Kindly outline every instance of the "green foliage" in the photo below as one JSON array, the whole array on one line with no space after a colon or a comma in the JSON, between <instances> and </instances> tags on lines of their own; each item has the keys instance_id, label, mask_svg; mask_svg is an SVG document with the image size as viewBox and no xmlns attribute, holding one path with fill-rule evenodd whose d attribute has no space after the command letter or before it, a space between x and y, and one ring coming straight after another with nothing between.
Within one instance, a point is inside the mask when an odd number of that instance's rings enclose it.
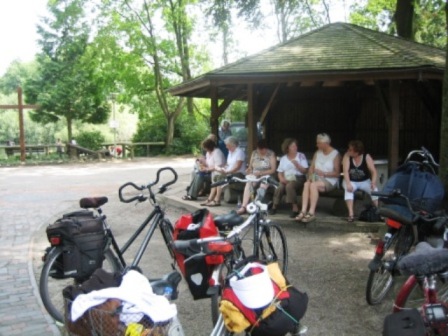
<instances>
[{"instance_id":1,"label":"green foliage","mask_svg":"<svg viewBox=\"0 0 448 336\"><path fill-rule=\"evenodd\" d=\"M43 123L54 122L62 118L66 119L68 131L68 138L72 138L72 121L77 120L92 123L102 123L106 121L109 113L109 108L105 101L105 94L100 84L94 80L93 73L96 66L90 62L90 58L84 56L87 48L89 35L89 28L85 21L85 15L83 9L84 1L79 0L61 1L56 0L49 3L48 8L52 16L44 19L38 30L41 37L40 43L42 47L42 52L37 59L39 65L38 74L26 82L24 89L27 96L27 102L40 104L39 110L32 115L33 120Z\"/></svg>"},{"instance_id":2,"label":"green foliage","mask_svg":"<svg viewBox=\"0 0 448 336\"><path fill-rule=\"evenodd\" d=\"M413 3L415 12L413 22L413 33L415 41L435 46L441 48L445 47L446 41L446 21L444 9L445 4L445 0L417 0ZM395 34L397 30L395 25L394 18L397 0L364 0L354 4L351 9L350 21L355 24L368 28Z\"/></svg>"},{"instance_id":3,"label":"green foliage","mask_svg":"<svg viewBox=\"0 0 448 336\"><path fill-rule=\"evenodd\" d=\"M27 80L35 75L37 70L37 63L35 62L24 63L16 60L11 63L8 68L6 72L0 79L0 92L1 92L7 95L10 94L16 94L18 86L22 86Z\"/></svg>"},{"instance_id":4,"label":"green foliage","mask_svg":"<svg viewBox=\"0 0 448 336\"><path fill-rule=\"evenodd\" d=\"M79 133L78 133L76 137L77 144L82 147L87 148L93 150L100 150L102 147L102 145L105 141L105 139L101 132L97 131L83 131Z\"/></svg>"},{"instance_id":5,"label":"green foliage","mask_svg":"<svg viewBox=\"0 0 448 336\"><path fill-rule=\"evenodd\" d=\"M178 119L175 125L175 131L172 145L168 147L168 151L158 147L151 148L151 154L158 154L164 152L167 154L187 154L191 153L196 154L200 151L200 144L204 138L208 135L209 131L208 123L200 118L186 114L182 114ZM166 123L166 119L159 115L155 115L140 119L136 133L133 138L133 142L156 142L165 141L167 128ZM143 148L138 148L137 155L146 155Z\"/></svg>"}]
</instances>

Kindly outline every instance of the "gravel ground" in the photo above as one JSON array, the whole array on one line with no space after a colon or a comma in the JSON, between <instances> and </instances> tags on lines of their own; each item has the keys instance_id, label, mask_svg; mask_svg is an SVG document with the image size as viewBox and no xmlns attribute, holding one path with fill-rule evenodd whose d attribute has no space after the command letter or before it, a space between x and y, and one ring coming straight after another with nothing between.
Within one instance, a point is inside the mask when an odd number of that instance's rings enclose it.
<instances>
[{"instance_id":1,"label":"gravel ground","mask_svg":"<svg viewBox=\"0 0 448 336\"><path fill-rule=\"evenodd\" d=\"M299 289L307 292L310 300L308 310L303 322L309 329L308 335L381 335L384 317L391 311L393 292L382 305L375 307L368 306L365 300L365 286L368 274L367 264L373 255L374 246L368 233L350 233L306 228L292 223L282 225L288 239L289 261L288 279ZM127 175L117 181L117 172L109 172L101 166L96 176L94 171L88 173L102 180L101 187L96 187L95 191L110 196L110 202L103 207L119 243L123 243L137 227L151 209L148 203L137 205L120 203L116 196L117 187L128 178L138 182L145 176L153 176L146 170L144 176L141 171L135 170L135 164L132 171L126 171L123 165L121 174ZM193 301L185 282L181 281L179 300L176 301L180 318L186 335L208 335L211 330L210 313L210 300ZM146 275L151 278L161 276L171 270L169 256L157 230L140 265ZM36 275L40 273L42 251L47 245L44 225L36 232L33 244L33 257ZM184 209L167 207L167 214L173 223L183 213L188 212ZM76 209L75 200L49 218L49 222L57 218L61 213ZM95 181L94 178L85 180L85 187L80 186L76 179L69 183L74 183L77 189L83 189L88 191L89 185ZM126 259L131 260L135 253L131 249ZM189 169L184 169L181 174L187 177ZM65 187L58 184L58 188ZM48 183L42 179L42 183Z\"/></svg>"}]
</instances>

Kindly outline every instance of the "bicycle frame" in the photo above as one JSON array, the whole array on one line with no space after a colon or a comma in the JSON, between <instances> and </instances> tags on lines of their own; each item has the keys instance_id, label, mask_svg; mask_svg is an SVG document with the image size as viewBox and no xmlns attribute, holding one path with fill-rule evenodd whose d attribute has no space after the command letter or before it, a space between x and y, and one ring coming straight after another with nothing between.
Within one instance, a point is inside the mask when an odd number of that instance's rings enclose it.
<instances>
[{"instance_id":1,"label":"bicycle frame","mask_svg":"<svg viewBox=\"0 0 448 336\"><path fill-rule=\"evenodd\" d=\"M436 331L441 335L446 335L448 328L446 314L448 307L446 303L439 301L436 285L436 277L439 276L434 274L427 276L417 276L413 275L408 278L401 288L394 302L393 313L399 312L404 309L403 306L404 301L408 298L412 290L418 286L422 289L424 296L424 300L423 304L419 310L424 320L426 326L432 328L430 329Z\"/></svg>"},{"instance_id":2,"label":"bicycle frame","mask_svg":"<svg viewBox=\"0 0 448 336\"><path fill-rule=\"evenodd\" d=\"M122 248L119 247L113 235L112 231L108 225L107 228L107 235L111 242L112 246L118 257L124 269L127 265L123 257L123 256L128 249L140 235L147 227L149 224L149 229L146 233L142 242L132 262L129 267L133 267L137 266L140 262L156 229L158 225L165 240L165 233L161 227L161 221L163 221L164 215L163 211L158 204L154 204L154 208L153 210L139 227L125 243ZM170 253L171 256L171 250Z\"/></svg>"}]
</instances>

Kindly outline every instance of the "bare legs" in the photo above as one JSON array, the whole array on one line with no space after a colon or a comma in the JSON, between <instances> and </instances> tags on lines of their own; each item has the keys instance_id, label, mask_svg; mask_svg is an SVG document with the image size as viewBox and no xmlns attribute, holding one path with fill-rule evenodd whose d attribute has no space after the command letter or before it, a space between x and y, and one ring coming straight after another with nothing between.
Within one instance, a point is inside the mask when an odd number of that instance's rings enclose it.
<instances>
[{"instance_id":1,"label":"bare legs","mask_svg":"<svg viewBox=\"0 0 448 336\"><path fill-rule=\"evenodd\" d=\"M295 219L302 220L303 216L307 217L309 214L312 218L314 216L319 196L319 192L325 191L325 186L324 182L320 181L311 182L307 180L304 185L302 196L302 205L301 214Z\"/></svg>"}]
</instances>

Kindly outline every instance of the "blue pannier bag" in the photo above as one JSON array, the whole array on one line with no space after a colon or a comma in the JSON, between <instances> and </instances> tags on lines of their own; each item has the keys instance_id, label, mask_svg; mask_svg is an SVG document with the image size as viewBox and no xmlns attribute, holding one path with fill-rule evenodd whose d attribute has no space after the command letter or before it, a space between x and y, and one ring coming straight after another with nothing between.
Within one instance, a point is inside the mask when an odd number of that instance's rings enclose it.
<instances>
[{"instance_id":1,"label":"blue pannier bag","mask_svg":"<svg viewBox=\"0 0 448 336\"><path fill-rule=\"evenodd\" d=\"M396 190L400 190L402 194L408 197L414 210L421 210L429 212L433 212L440 209L444 195L444 188L440 179L435 175L433 173L421 170L421 164L414 162L408 162L399 167L391 177L383 188L382 193L389 194ZM380 198L386 204L393 204L406 206L405 200L399 197L391 198Z\"/></svg>"}]
</instances>

